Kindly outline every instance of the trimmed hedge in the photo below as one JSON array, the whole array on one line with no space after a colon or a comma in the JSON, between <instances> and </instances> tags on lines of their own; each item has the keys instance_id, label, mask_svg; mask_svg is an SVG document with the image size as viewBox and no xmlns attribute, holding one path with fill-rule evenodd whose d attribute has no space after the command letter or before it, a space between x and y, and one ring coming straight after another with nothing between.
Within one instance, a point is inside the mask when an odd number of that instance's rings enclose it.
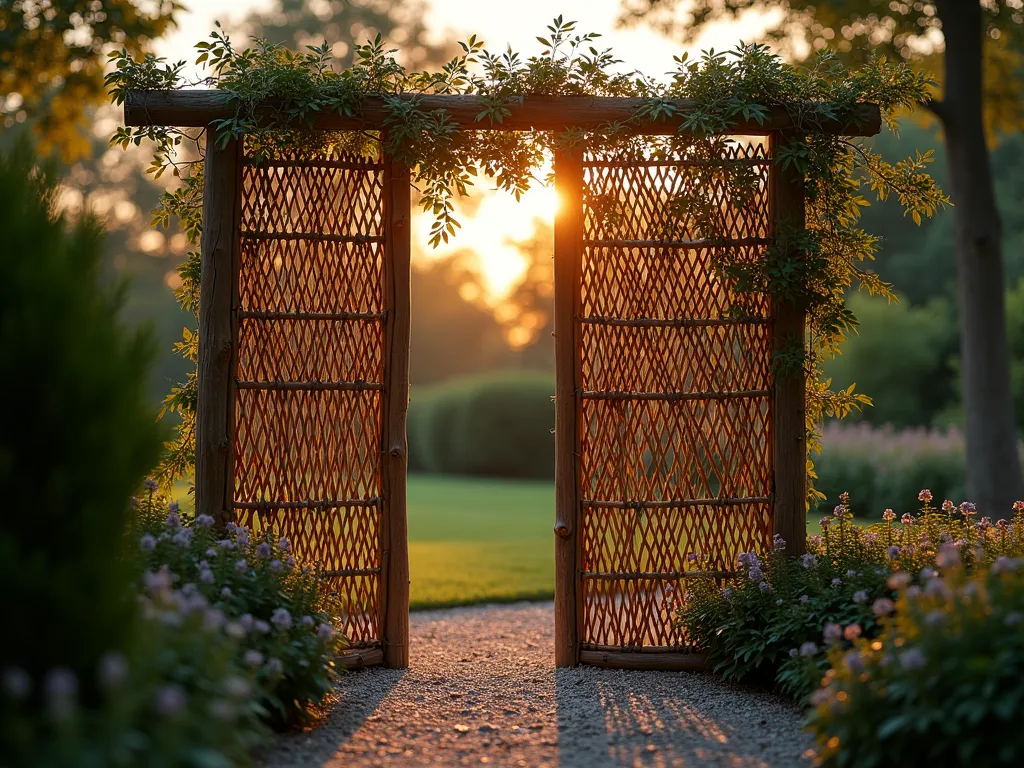
<instances>
[{"instance_id":1,"label":"trimmed hedge","mask_svg":"<svg viewBox=\"0 0 1024 768\"><path fill-rule=\"evenodd\" d=\"M822 433L822 454L813 458L817 475L815 486L826 497L818 506L819 511L828 512L840 503L840 494L847 492L852 496L851 509L856 516L877 519L887 507L900 514L913 510L907 503L915 499L920 488L930 488L938 501L949 499L959 504L966 496L964 437L955 429L943 430L922 428L898 430L888 427L873 427L867 424L843 425L834 422L826 425ZM983 510L982 514L1001 515L1004 510Z\"/></svg>"},{"instance_id":2,"label":"trimmed hedge","mask_svg":"<svg viewBox=\"0 0 1024 768\"><path fill-rule=\"evenodd\" d=\"M439 385L415 390L411 395L409 417L410 471L532 479L551 479L554 475L554 436L553 377L541 372L519 371L497 371L491 373L461 378Z\"/></svg>"}]
</instances>

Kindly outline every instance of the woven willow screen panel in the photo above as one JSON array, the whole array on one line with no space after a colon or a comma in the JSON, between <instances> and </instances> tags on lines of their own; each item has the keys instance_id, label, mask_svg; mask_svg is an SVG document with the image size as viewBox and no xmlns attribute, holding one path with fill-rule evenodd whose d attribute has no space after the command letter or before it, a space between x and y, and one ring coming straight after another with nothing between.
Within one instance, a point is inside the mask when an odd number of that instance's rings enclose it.
<instances>
[{"instance_id":1,"label":"woven willow screen panel","mask_svg":"<svg viewBox=\"0 0 1024 768\"><path fill-rule=\"evenodd\" d=\"M579 638L583 650L639 650L690 651L685 638L672 625L672 612L684 595L686 574L701 570L725 574L733 569L739 552L764 547L772 533L772 372L771 305L767 296L737 296L715 270L716 259L753 259L770 242L769 161L764 145L755 141L724 141L721 158L619 161L584 158L584 222L577 337L580 341L579 470L580 557ZM712 238L698 231L691 217L675 215L679 199L698 189L719 206L721 226ZM756 175L756 192L742 207L725 197L725 175L736 172Z\"/></svg>"},{"instance_id":2,"label":"woven willow screen panel","mask_svg":"<svg viewBox=\"0 0 1024 768\"><path fill-rule=\"evenodd\" d=\"M260 531L269 526L291 540L298 559L322 564L341 601L344 632L356 649L380 644L382 487L381 460L385 352L384 323L387 308L384 285L383 164L333 152L316 158L281 156L255 163L247 152L241 174L240 248L236 377L234 505L239 523Z\"/></svg>"}]
</instances>

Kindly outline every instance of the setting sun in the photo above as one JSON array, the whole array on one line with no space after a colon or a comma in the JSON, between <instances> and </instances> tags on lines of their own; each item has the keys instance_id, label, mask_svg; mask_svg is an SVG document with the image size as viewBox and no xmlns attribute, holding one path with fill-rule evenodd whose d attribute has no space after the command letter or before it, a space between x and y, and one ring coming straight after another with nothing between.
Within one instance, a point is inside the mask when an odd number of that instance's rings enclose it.
<instances>
[{"instance_id":1,"label":"setting sun","mask_svg":"<svg viewBox=\"0 0 1024 768\"><path fill-rule=\"evenodd\" d=\"M456 200L456 217L462 226L451 239L435 248L429 247L429 235L432 218L414 209L414 246L420 259L430 261L459 254L467 258L467 266L479 272L484 293L481 298L490 305L500 302L524 275L528 262L520 247L537 237L539 223L551 223L558 207L558 197L553 187L537 183L517 201L511 194L482 185L472 190L473 198Z\"/></svg>"}]
</instances>

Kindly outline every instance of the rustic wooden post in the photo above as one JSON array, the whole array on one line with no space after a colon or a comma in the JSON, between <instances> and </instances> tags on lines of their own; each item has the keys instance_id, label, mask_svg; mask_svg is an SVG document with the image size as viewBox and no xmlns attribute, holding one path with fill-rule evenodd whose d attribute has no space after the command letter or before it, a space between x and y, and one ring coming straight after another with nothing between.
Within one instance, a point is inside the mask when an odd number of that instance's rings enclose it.
<instances>
[{"instance_id":1,"label":"rustic wooden post","mask_svg":"<svg viewBox=\"0 0 1024 768\"><path fill-rule=\"evenodd\" d=\"M555 181L558 203L554 229L554 276L555 280L554 321L556 372L555 418L556 484L555 561L555 661L557 667L575 666L579 663L578 630L578 595L580 588L577 563L579 511L578 493L580 468L578 463L580 434L579 403L580 381L580 349L577 331L582 253L583 210L582 205L583 172L580 152L556 151L554 159Z\"/></svg>"},{"instance_id":2,"label":"rustic wooden post","mask_svg":"<svg viewBox=\"0 0 1024 768\"><path fill-rule=\"evenodd\" d=\"M805 374L802 366L796 370L791 367L775 372L773 414L774 510L774 533L785 539L787 552L796 555L804 553L806 542L806 485ZM770 176L773 236L778 237L805 227L805 195L803 174L791 166L784 169L777 159L772 163ZM773 302L774 317L773 346L776 355L804 342L805 328L805 309L797 303L782 300ZM779 149L790 136L782 131L771 135L772 156L777 158Z\"/></svg>"},{"instance_id":3,"label":"rustic wooden post","mask_svg":"<svg viewBox=\"0 0 1024 768\"><path fill-rule=\"evenodd\" d=\"M391 668L407 668L409 663L409 573L407 531L406 486L408 461L407 416L409 397L410 323L410 170L385 154L384 161L384 265L386 306L382 446L383 521L382 525L383 629L384 664Z\"/></svg>"},{"instance_id":4,"label":"rustic wooden post","mask_svg":"<svg viewBox=\"0 0 1024 768\"><path fill-rule=\"evenodd\" d=\"M233 498L235 419L235 372L237 364L237 330L239 251L239 226L241 183L240 142L232 138L223 148L217 145L213 130L208 129L204 168L203 225L201 241L201 299L197 372L198 394L196 433L196 513L211 515L219 528L234 520Z\"/></svg>"}]
</instances>

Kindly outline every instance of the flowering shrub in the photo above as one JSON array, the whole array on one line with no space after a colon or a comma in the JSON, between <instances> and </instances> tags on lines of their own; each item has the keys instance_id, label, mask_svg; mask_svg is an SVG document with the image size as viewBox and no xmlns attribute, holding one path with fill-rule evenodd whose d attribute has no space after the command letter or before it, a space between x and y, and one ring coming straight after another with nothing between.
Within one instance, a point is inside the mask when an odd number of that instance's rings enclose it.
<instances>
[{"instance_id":1,"label":"flowering shrub","mask_svg":"<svg viewBox=\"0 0 1024 768\"><path fill-rule=\"evenodd\" d=\"M252 698L257 672L238 662L241 641L223 630L213 613L182 592L170 589L170 578L149 579L142 615L126 653L111 652L101 656L87 679L62 665L34 678L20 666L5 666L0 679L0 765L62 766L105 765L129 767L147 765L224 767L250 764L252 749L264 740L267 730L261 721L265 710ZM87 691L94 686L100 693L92 699Z\"/></svg>"},{"instance_id":2,"label":"flowering shrub","mask_svg":"<svg viewBox=\"0 0 1024 768\"><path fill-rule=\"evenodd\" d=\"M853 524L848 498L844 493L832 516L821 519L822 534L808 537L807 554L797 560L783 554L781 540L766 556L747 552L739 557L738 578L722 590L713 578L692 578L689 592L676 618L690 639L706 651L716 671L731 679L765 683L772 680L787 694L800 697L814 689L829 666L824 644L835 639L837 631L870 641L880 632L879 617L889 613L898 587L922 583L952 550L967 568L990 565L1002 558L1024 556L1024 503L1016 503L1012 519L993 522L986 516L978 520L974 504L946 501L935 507L930 490L919 492L920 514L898 516L891 510L883 511L883 522L866 529Z\"/></svg>"},{"instance_id":3,"label":"flowering shrub","mask_svg":"<svg viewBox=\"0 0 1024 768\"><path fill-rule=\"evenodd\" d=\"M1012 766L1024 764L1024 734L1019 714L1024 703L1024 560L999 556L990 567L970 572L961 565L960 552L954 544L945 544L939 554L940 573L929 573L920 585L906 572L892 577L900 592L893 614L882 620L883 630L876 640L834 641L829 656L832 665L814 696L809 725L819 744L816 763L831 766L941 765Z\"/></svg>"},{"instance_id":4,"label":"flowering shrub","mask_svg":"<svg viewBox=\"0 0 1024 768\"><path fill-rule=\"evenodd\" d=\"M253 670L258 698L273 725L283 727L304 724L334 686L334 659L342 639L334 628L330 603L312 569L297 566L287 539L276 540L269 529L257 538L246 529L229 524L227 534L215 533L212 518L201 515L193 520L184 520L175 502L166 506L151 493L141 506L136 533L144 591L163 586L175 587L175 598L182 610L204 610L208 621L238 641L236 660Z\"/></svg>"}]
</instances>

